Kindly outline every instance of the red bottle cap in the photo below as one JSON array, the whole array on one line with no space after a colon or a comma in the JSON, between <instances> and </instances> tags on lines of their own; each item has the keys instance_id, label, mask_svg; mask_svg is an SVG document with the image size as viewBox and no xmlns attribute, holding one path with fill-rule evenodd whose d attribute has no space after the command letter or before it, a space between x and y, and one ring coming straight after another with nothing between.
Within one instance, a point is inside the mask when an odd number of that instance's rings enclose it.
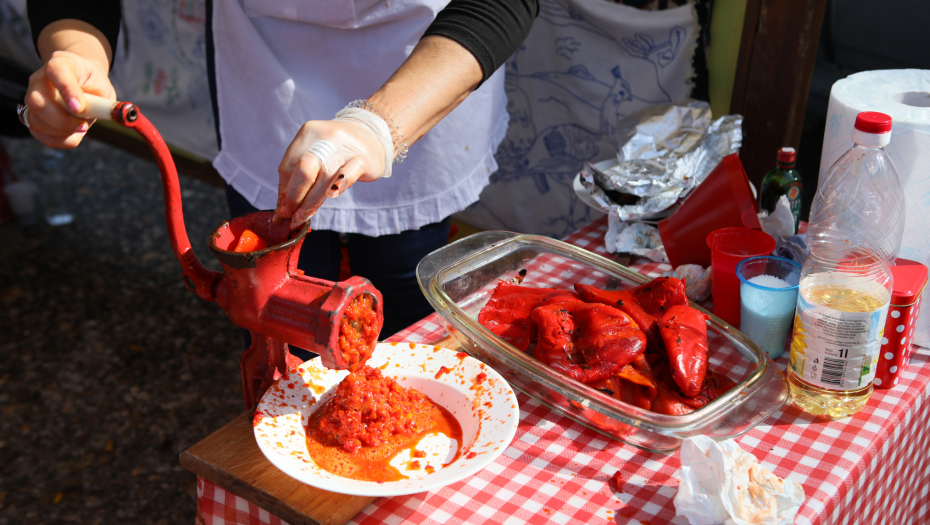
<instances>
[{"instance_id":1,"label":"red bottle cap","mask_svg":"<svg viewBox=\"0 0 930 525\"><path fill-rule=\"evenodd\" d=\"M898 258L895 262L891 269L894 280L891 302L892 305L899 306L906 306L914 303L921 293L928 279L928 268L924 265L918 262L906 259Z\"/></svg>"},{"instance_id":2,"label":"red bottle cap","mask_svg":"<svg viewBox=\"0 0 930 525\"><path fill-rule=\"evenodd\" d=\"M783 147L778 151L777 158L777 162L784 164L792 164L796 162L796 149L789 147Z\"/></svg>"},{"instance_id":3,"label":"red bottle cap","mask_svg":"<svg viewBox=\"0 0 930 525\"><path fill-rule=\"evenodd\" d=\"M876 112L861 112L856 116L855 127L856 129L866 133L879 134L890 133L892 129L892 118L884 113Z\"/></svg>"}]
</instances>

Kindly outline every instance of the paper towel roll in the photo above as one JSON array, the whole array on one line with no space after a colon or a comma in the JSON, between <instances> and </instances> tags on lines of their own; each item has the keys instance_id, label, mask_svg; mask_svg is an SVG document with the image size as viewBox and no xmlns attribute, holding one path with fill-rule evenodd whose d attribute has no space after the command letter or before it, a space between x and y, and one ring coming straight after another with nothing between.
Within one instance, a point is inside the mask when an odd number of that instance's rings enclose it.
<instances>
[{"instance_id":1,"label":"paper towel roll","mask_svg":"<svg viewBox=\"0 0 930 525\"><path fill-rule=\"evenodd\" d=\"M820 169L820 180L839 157L853 146L852 137L856 116L862 111L877 111L890 115L893 121L891 144L885 147L905 185L905 199L906 205L905 228L900 257L917 261L930 266L930 70L881 70L857 73L835 83L831 89ZM930 316L925 309L913 328L888 337L904 337L923 347L930 347Z\"/></svg>"}]
</instances>

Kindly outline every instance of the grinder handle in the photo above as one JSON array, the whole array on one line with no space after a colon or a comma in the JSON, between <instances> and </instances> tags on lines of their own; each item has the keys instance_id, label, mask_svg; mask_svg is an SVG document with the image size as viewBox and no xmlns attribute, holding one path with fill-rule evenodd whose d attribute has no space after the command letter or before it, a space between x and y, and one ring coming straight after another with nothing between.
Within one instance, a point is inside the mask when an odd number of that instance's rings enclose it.
<instances>
[{"instance_id":1,"label":"grinder handle","mask_svg":"<svg viewBox=\"0 0 930 525\"><path fill-rule=\"evenodd\" d=\"M100 96L84 93L85 105L84 111L77 113L71 113L76 116L87 119L113 120L112 112L115 106L119 103L118 101L110 100ZM70 112L59 93L56 92L56 98L58 102Z\"/></svg>"}]
</instances>

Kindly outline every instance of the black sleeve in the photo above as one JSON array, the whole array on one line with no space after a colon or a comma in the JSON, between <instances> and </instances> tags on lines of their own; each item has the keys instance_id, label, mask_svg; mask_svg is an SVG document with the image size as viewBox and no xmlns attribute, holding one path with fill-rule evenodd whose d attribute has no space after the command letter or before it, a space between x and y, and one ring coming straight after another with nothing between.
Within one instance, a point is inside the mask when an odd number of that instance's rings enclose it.
<instances>
[{"instance_id":1,"label":"black sleeve","mask_svg":"<svg viewBox=\"0 0 930 525\"><path fill-rule=\"evenodd\" d=\"M482 68L485 80L516 51L528 34L539 11L539 0L452 0L437 16L433 23L428 27L423 36L439 35L451 38L466 48L475 56Z\"/></svg>"},{"instance_id":2,"label":"black sleeve","mask_svg":"<svg viewBox=\"0 0 930 525\"><path fill-rule=\"evenodd\" d=\"M37 50L37 42L40 32L50 23L63 19L76 19L88 23L102 32L108 41L115 56L121 18L121 5L120 0L96 0L92 2L83 2L75 0L27 0L27 13L31 29L34 44Z\"/></svg>"}]
</instances>

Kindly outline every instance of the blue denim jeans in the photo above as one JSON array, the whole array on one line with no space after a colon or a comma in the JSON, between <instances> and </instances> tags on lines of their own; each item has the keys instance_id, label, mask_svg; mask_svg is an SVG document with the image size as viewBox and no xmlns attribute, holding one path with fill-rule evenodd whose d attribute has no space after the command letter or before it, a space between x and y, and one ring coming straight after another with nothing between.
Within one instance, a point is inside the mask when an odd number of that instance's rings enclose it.
<instances>
[{"instance_id":1,"label":"blue denim jeans","mask_svg":"<svg viewBox=\"0 0 930 525\"><path fill-rule=\"evenodd\" d=\"M384 323L379 340L385 339L430 314L433 310L421 292L415 276L416 266L424 256L442 247L447 243L450 230L450 218L397 234L374 237L358 234L348 234L348 255L352 274L367 278L383 295ZM331 281L338 281L342 256L340 233L326 230L311 230L304 239L297 266L308 275ZM231 217L238 217L258 210L228 184L226 194ZM292 352L298 357L306 359L300 352Z\"/></svg>"}]
</instances>

